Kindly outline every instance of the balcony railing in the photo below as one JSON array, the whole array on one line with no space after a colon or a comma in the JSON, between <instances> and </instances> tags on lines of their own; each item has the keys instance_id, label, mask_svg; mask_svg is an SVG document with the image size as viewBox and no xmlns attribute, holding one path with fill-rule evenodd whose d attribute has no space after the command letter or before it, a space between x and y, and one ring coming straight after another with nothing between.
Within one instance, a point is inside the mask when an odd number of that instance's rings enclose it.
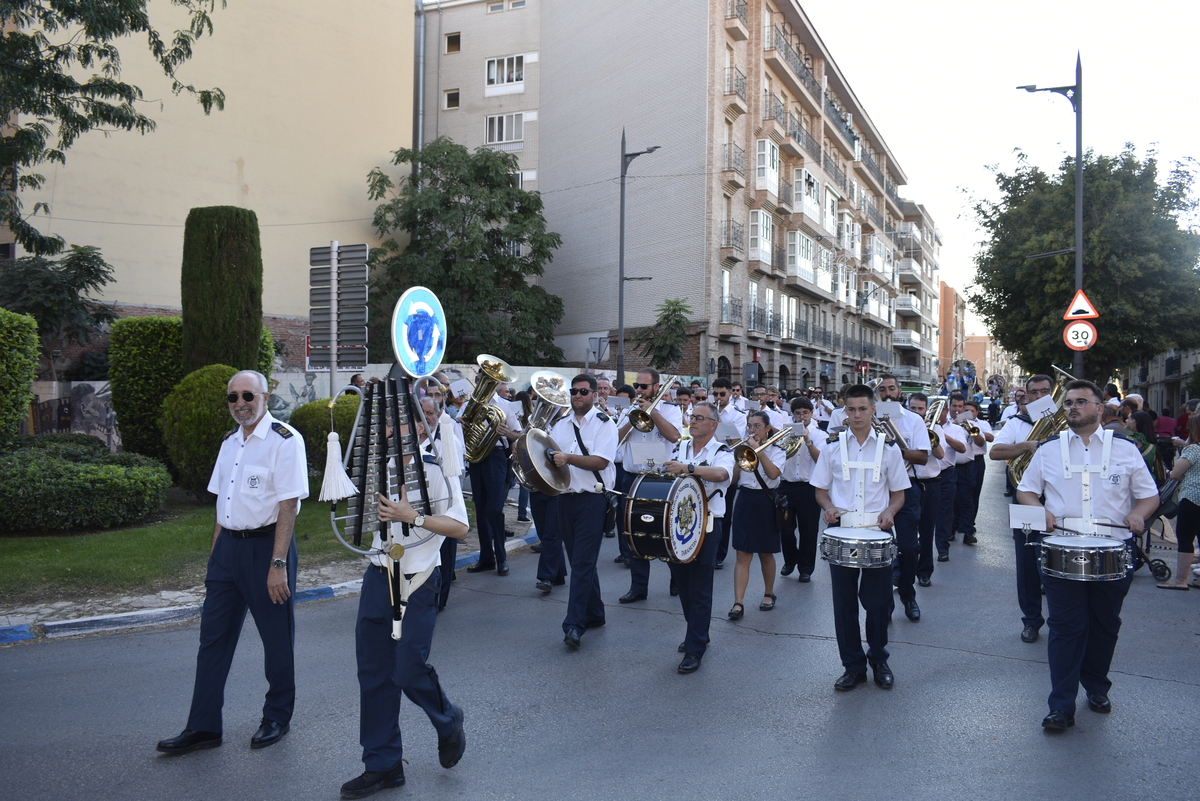
<instances>
[{"instance_id":1,"label":"balcony railing","mask_svg":"<svg viewBox=\"0 0 1200 801\"><path fill-rule=\"evenodd\" d=\"M744 101L747 99L746 78L745 74L737 67L730 67L726 69L726 75L725 94L736 94ZM742 5L744 8L745 4L743 1Z\"/></svg>"},{"instance_id":2,"label":"balcony railing","mask_svg":"<svg viewBox=\"0 0 1200 801\"><path fill-rule=\"evenodd\" d=\"M726 221L722 234L722 247L729 248L744 252L744 224L734 221Z\"/></svg>"},{"instance_id":3,"label":"balcony railing","mask_svg":"<svg viewBox=\"0 0 1200 801\"><path fill-rule=\"evenodd\" d=\"M885 182L885 192L895 201L897 205L902 205L902 200L898 192L896 184L889 178Z\"/></svg>"},{"instance_id":4,"label":"balcony railing","mask_svg":"<svg viewBox=\"0 0 1200 801\"><path fill-rule=\"evenodd\" d=\"M794 128L789 128L789 133L812 158L816 159L819 163L822 157L822 150L820 142L813 137L807 130L797 124Z\"/></svg>"},{"instance_id":5,"label":"balcony railing","mask_svg":"<svg viewBox=\"0 0 1200 801\"><path fill-rule=\"evenodd\" d=\"M915 347L919 345L919 337L916 332L906 329L897 329L893 331L892 340L894 346L909 347Z\"/></svg>"},{"instance_id":6,"label":"balcony railing","mask_svg":"<svg viewBox=\"0 0 1200 801\"><path fill-rule=\"evenodd\" d=\"M1167 357L1164 364L1164 376L1166 377L1179 376L1181 369L1181 356Z\"/></svg>"},{"instance_id":7,"label":"balcony railing","mask_svg":"<svg viewBox=\"0 0 1200 801\"><path fill-rule=\"evenodd\" d=\"M747 0L728 0L726 14L726 19L736 17L742 21L742 23L748 25L748 15Z\"/></svg>"},{"instance_id":8,"label":"balcony railing","mask_svg":"<svg viewBox=\"0 0 1200 801\"><path fill-rule=\"evenodd\" d=\"M848 121L848 114L842 109L840 104L831 92L825 92L824 99L824 105L826 113L834 123L834 127L841 133L848 143L853 144L858 138Z\"/></svg>"},{"instance_id":9,"label":"balcony railing","mask_svg":"<svg viewBox=\"0 0 1200 801\"><path fill-rule=\"evenodd\" d=\"M787 36L781 28L773 25L770 41L788 66L814 98L820 97L821 92L820 85L798 51L789 42Z\"/></svg>"},{"instance_id":10,"label":"balcony railing","mask_svg":"<svg viewBox=\"0 0 1200 801\"><path fill-rule=\"evenodd\" d=\"M880 184L884 184L885 180L882 172L871 153L864 147L860 149L860 158L867 168L870 173L876 177Z\"/></svg>"},{"instance_id":11,"label":"balcony railing","mask_svg":"<svg viewBox=\"0 0 1200 801\"><path fill-rule=\"evenodd\" d=\"M783 205L791 208L794 202L793 191L793 187L792 183L781 177L779 185L779 191L777 196L779 200L779 205Z\"/></svg>"},{"instance_id":12,"label":"balcony railing","mask_svg":"<svg viewBox=\"0 0 1200 801\"><path fill-rule=\"evenodd\" d=\"M746 169L746 154L744 149L735 143L728 143L724 145L724 169L734 171L744 176Z\"/></svg>"},{"instance_id":13,"label":"balcony railing","mask_svg":"<svg viewBox=\"0 0 1200 801\"><path fill-rule=\"evenodd\" d=\"M734 324L741 325L743 321L743 302L740 298L727 297L722 298L721 317L721 323L726 324Z\"/></svg>"},{"instance_id":14,"label":"balcony railing","mask_svg":"<svg viewBox=\"0 0 1200 801\"><path fill-rule=\"evenodd\" d=\"M776 247L772 249L773 257L773 265L779 269L783 269L786 264L786 249L783 247Z\"/></svg>"},{"instance_id":15,"label":"balcony railing","mask_svg":"<svg viewBox=\"0 0 1200 801\"><path fill-rule=\"evenodd\" d=\"M781 98L768 92L764 92L763 99L763 120L773 119L786 131L787 119L785 106Z\"/></svg>"},{"instance_id":16,"label":"balcony railing","mask_svg":"<svg viewBox=\"0 0 1200 801\"><path fill-rule=\"evenodd\" d=\"M757 331L763 333L768 333L769 321L768 309L751 305L749 315L748 330Z\"/></svg>"},{"instance_id":17,"label":"balcony railing","mask_svg":"<svg viewBox=\"0 0 1200 801\"><path fill-rule=\"evenodd\" d=\"M824 327L813 325L811 340L814 344L822 345L826 347L831 347L832 343L832 332Z\"/></svg>"},{"instance_id":18,"label":"balcony railing","mask_svg":"<svg viewBox=\"0 0 1200 801\"><path fill-rule=\"evenodd\" d=\"M878 231L884 229L884 219L882 214L873 202L865 202L864 205L868 218L876 227Z\"/></svg>"},{"instance_id":19,"label":"balcony railing","mask_svg":"<svg viewBox=\"0 0 1200 801\"><path fill-rule=\"evenodd\" d=\"M833 156L826 151L823 155L823 166L826 172L844 192L848 191L848 184L846 174L837 164Z\"/></svg>"}]
</instances>

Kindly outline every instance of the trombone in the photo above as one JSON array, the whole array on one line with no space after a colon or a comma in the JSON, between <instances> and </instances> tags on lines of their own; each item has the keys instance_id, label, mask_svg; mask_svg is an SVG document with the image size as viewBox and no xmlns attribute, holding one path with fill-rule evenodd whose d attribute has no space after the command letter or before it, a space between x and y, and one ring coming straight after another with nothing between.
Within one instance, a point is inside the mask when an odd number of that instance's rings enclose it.
<instances>
[{"instance_id":1,"label":"trombone","mask_svg":"<svg viewBox=\"0 0 1200 801\"><path fill-rule=\"evenodd\" d=\"M653 411L669 391L672 384L679 378L676 374L661 379L662 386L659 392L653 399L646 409L630 408L626 416L630 426L618 442L618 446L624 443L634 428L641 433L648 433L654 429L655 425L651 415Z\"/></svg>"},{"instance_id":2,"label":"trombone","mask_svg":"<svg viewBox=\"0 0 1200 801\"><path fill-rule=\"evenodd\" d=\"M748 444L749 436L733 448L735 462L739 469L746 472L751 472L757 469L759 458L758 454L771 445L776 444L785 437L789 436L802 443L803 439L794 436L790 429L781 429L754 449ZM795 447L799 447L798 443Z\"/></svg>"}]
</instances>

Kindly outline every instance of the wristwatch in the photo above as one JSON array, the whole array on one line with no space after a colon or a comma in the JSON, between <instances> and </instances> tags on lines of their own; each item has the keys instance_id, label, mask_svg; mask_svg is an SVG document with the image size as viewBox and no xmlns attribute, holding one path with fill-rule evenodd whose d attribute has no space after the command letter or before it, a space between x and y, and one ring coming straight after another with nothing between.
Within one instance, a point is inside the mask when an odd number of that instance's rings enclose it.
<instances>
[{"instance_id":1,"label":"wristwatch","mask_svg":"<svg viewBox=\"0 0 1200 801\"><path fill-rule=\"evenodd\" d=\"M689 474L694 474L695 470L695 464L693 463L689 463L688 466L688 470Z\"/></svg>"},{"instance_id":2,"label":"wristwatch","mask_svg":"<svg viewBox=\"0 0 1200 801\"><path fill-rule=\"evenodd\" d=\"M273 558L271 564L273 568L285 569L287 565L286 560L279 558Z\"/></svg>"},{"instance_id":3,"label":"wristwatch","mask_svg":"<svg viewBox=\"0 0 1200 801\"><path fill-rule=\"evenodd\" d=\"M420 528L423 527L426 518L424 514L418 514L414 519L412 526Z\"/></svg>"}]
</instances>

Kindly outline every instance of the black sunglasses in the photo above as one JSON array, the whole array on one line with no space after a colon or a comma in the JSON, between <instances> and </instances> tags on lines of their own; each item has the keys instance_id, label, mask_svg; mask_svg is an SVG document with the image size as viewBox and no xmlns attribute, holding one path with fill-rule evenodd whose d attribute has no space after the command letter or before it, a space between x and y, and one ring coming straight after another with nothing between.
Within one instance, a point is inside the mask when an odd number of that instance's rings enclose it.
<instances>
[{"instance_id":1,"label":"black sunglasses","mask_svg":"<svg viewBox=\"0 0 1200 801\"><path fill-rule=\"evenodd\" d=\"M633 386L636 389L648 389L653 385L646 383L634 383Z\"/></svg>"},{"instance_id":2,"label":"black sunglasses","mask_svg":"<svg viewBox=\"0 0 1200 801\"><path fill-rule=\"evenodd\" d=\"M253 401L258 394L265 394L263 393L255 393L248 391L244 391L240 394L243 400L248 403ZM227 396L227 403L235 403L238 399L238 393L234 392L230 392Z\"/></svg>"},{"instance_id":3,"label":"black sunglasses","mask_svg":"<svg viewBox=\"0 0 1200 801\"><path fill-rule=\"evenodd\" d=\"M571 388L569 391L570 395L574 396L579 395L583 395L585 396L591 393L591 388Z\"/></svg>"}]
</instances>

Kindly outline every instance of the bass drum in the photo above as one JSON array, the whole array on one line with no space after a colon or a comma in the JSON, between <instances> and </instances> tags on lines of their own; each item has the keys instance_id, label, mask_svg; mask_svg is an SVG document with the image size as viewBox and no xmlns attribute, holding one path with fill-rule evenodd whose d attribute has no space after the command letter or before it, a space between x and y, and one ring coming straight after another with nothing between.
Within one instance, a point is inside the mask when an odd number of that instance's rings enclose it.
<instances>
[{"instance_id":1,"label":"bass drum","mask_svg":"<svg viewBox=\"0 0 1200 801\"><path fill-rule=\"evenodd\" d=\"M699 552L704 541L707 524L707 505L703 485L698 479L689 475L677 477L660 474L642 474L635 480L624 502L623 533L630 551L637 558L654 559L683 564L691 562Z\"/></svg>"}]
</instances>

